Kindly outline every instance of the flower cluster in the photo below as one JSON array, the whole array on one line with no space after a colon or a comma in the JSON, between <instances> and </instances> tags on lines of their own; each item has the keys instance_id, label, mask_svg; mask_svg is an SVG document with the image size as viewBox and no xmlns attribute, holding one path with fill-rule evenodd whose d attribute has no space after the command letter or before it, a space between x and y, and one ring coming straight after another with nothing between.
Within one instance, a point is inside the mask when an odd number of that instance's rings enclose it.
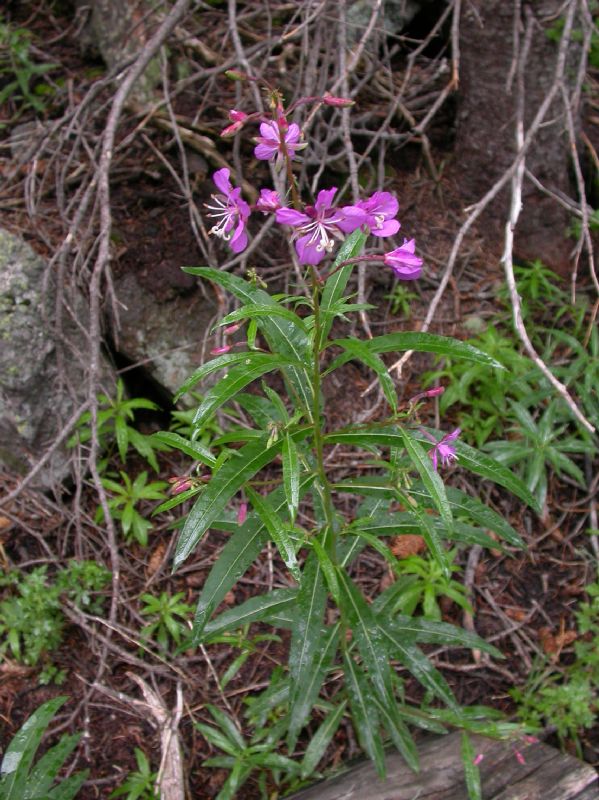
<instances>
[{"instance_id":1,"label":"flower cluster","mask_svg":"<svg viewBox=\"0 0 599 800\"><path fill-rule=\"evenodd\" d=\"M290 227L299 264L317 266L346 235L358 229L380 238L392 237L399 232L401 225L397 218L399 204L395 196L386 191L376 191L369 197L353 204L338 206L334 204L337 187L320 190L314 204L300 207L297 201L290 206L272 189L263 188L253 210L274 215L277 223ZM241 189L231 186L229 169L224 168L214 173L213 180L219 192L211 196L212 202L206 205L209 216L217 220L210 233L227 241L234 253L241 253L248 245L247 224L252 209L241 197ZM254 154L258 160L274 161L276 169L289 164L305 146L300 128L296 123L288 123L286 114L280 102L275 102L273 118L261 120L259 126L260 136L256 137ZM391 268L398 279L415 280L421 275L423 260L415 254L415 240L404 239L402 245L382 255L364 255L364 260L380 262ZM256 116L234 109L229 112L231 124L222 131L222 136L233 135ZM313 98L327 105L343 107L351 104L352 100L326 95L321 98Z\"/></svg>"}]
</instances>

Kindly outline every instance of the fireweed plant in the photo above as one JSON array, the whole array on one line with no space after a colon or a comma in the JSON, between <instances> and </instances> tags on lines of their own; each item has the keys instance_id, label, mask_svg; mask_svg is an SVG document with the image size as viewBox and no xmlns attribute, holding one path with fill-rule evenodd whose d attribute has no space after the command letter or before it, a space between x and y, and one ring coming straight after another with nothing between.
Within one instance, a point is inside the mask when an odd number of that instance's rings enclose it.
<instances>
[{"instance_id":1,"label":"fireweed plant","mask_svg":"<svg viewBox=\"0 0 599 800\"><path fill-rule=\"evenodd\" d=\"M253 209L242 197L227 168L213 174L216 189L206 207L214 223L210 232L238 254L249 244L248 220L255 211L274 216L283 240L290 238L310 289L310 296L272 296L254 270L244 278L206 267L185 267L185 271L230 291L241 305L219 322L228 337L248 324L247 342L224 345L182 385L177 397L191 390L207 376L221 370L224 376L204 395L193 417L192 430L198 431L222 405L236 400L253 421L253 428L236 428L213 442L222 448L216 460L206 448L194 448L195 433L181 438L180 449L198 459L197 476L183 476L161 509L195 498L179 534L174 559L175 571L190 556L210 528L231 533L202 588L191 635L195 644L208 643L257 620L290 630L289 658L279 697L286 709L280 736L292 757L300 735L310 737L312 708L327 709L325 748L344 716L351 718L359 743L384 776L384 738L389 738L412 769L418 770L418 754L410 729L414 726L443 733L449 726L505 738L518 730L487 708L460 708L448 684L421 647L430 644L482 650L500 659L501 653L474 634L444 622L402 613L401 597L407 579L386 541L390 536L419 533L447 581L453 572L449 543L498 547L487 531L492 531L513 548L524 546L518 534L502 516L462 490L445 486L445 476L455 463L507 489L537 510L537 503L524 484L505 467L460 441L458 429L441 432L420 425L419 410L442 388L425 391L405 403L398 403L395 386L381 355L409 350L432 352L502 369L498 362L465 342L428 333L399 332L364 340L352 337L330 339L333 321L363 308L344 295L354 266L362 261L389 268L400 281L416 280L424 267L412 237L380 254L365 246L386 243L400 231L398 199L383 190L353 204L337 205L335 186L319 190L314 203L301 201L292 165L305 143L298 125L287 121L298 103L285 109L280 95L272 89L269 115L231 111L226 137L259 123L254 156L273 163L283 191L263 188ZM350 360L358 360L376 374L390 411L386 420L333 428L328 424L322 382ZM222 600L271 540L288 572L287 585L251 599L214 617ZM366 596L352 576L357 556L368 546L382 555L398 579L377 596ZM338 446L365 451L375 460L376 470L339 480L327 467L327 452ZM280 395L263 383L261 395L244 393L243 388L274 370L280 373L285 389ZM425 688L425 701L417 708L407 702L404 687L410 674ZM352 102L326 95L301 101L343 107ZM469 746L464 746L468 786L477 784ZM345 511L349 494L357 499L351 518ZM234 782L237 788L250 772L240 771ZM298 305L308 306L308 315L296 314ZM318 701L324 684L328 701ZM255 477L270 464L268 473L259 480Z\"/></svg>"}]
</instances>

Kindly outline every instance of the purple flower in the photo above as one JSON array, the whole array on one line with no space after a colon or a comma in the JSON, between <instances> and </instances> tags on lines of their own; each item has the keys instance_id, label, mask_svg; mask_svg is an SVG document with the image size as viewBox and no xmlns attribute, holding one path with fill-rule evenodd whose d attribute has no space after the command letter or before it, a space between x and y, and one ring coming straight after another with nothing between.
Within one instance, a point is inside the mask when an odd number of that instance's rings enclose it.
<instances>
[{"instance_id":1,"label":"purple flower","mask_svg":"<svg viewBox=\"0 0 599 800\"><path fill-rule=\"evenodd\" d=\"M210 195L215 204L204 204L212 211L208 216L218 219L218 223L211 228L210 233L228 242L231 249L236 253L242 252L248 244L248 238L245 229L246 222L250 215L250 207L241 197L241 189L232 187L229 179L230 171L226 167L214 173L213 181L221 193Z\"/></svg>"},{"instance_id":2,"label":"purple flower","mask_svg":"<svg viewBox=\"0 0 599 800\"><path fill-rule=\"evenodd\" d=\"M255 157L260 160L270 160L275 157L280 160L283 153L282 144L284 140L286 150L291 159L293 158L296 150L302 147L300 143L300 128L296 123L292 123L287 129L276 122L272 120L260 124L260 130L261 136L256 138L258 144L254 150Z\"/></svg>"},{"instance_id":3,"label":"purple flower","mask_svg":"<svg viewBox=\"0 0 599 800\"><path fill-rule=\"evenodd\" d=\"M356 206L348 206L341 209L331 206L337 188L319 191L315 206L306 206L303 212L285 207L276 210L276 221L281 224L286 224L296 228L297 239L295 246L301 264L317 265L333 248L336 239L343 240L345 233L350 233L364 223L365 217L364 211Z\"/></svg>"},{"instance_id":4,"label":"purple flower","mask_svg":"<svg viewBox=\"0 0 599 800\"><path fill-rule=\"evenodd\" d=\"M457 428L453 431L445 435L442 439L435 443L429 454L432 460L434 469L437 470L439 457L443 467L448 467L452 461L457 461L458 457L455 448L451 443L455 441L460 434L461 430ZM428 433L427 437L434 441Z\"/></svg>"},{"instance_id":5,"label":"purple flower","mask_svg":"<svg viewBox=\"0 0 599 800\"><path fill-rule=\"evenodd\" d=\"M271 213L275 212L282 206L277 192L269 189L260 189L260 196L256 204L256 210L266 213Z\"/></svg>"},{"instance_id":6,"label":"purple flower","mask_svg":"<svg viewBox=\"0 0 599 800\"><path fill-rule=\"evenodd\" d=\"M404 280L412 280L416 279L420 276L423 260L414 254L415 248L415 239L409 240L405 239L402 246L384 255L384 263L392 268L397 278Z\"/></svg>"},{"instance_id":7,"label":"purple flower","mask_svg":"<svg viewBox=\"0 0 599 800\"><path fill-rule=\"evenodd\" d=\"M400 228L400 222L393 218L398 214L399 206L397 199L390 193L377 191L368 199L358 202L357 206L365 211L366 217L365 223L369 228L372 235L382 237L386 237L396 234Z\"/></svg>"}]
</instances>

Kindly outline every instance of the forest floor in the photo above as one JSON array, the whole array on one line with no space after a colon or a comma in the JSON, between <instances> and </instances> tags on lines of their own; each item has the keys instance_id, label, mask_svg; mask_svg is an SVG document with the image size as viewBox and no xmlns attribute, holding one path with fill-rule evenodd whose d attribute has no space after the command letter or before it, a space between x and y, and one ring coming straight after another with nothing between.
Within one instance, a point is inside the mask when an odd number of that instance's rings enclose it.
<instances>
[{"instance_id":1,"label":"forest floor","mask_svg":"<svg viewBox=\"0 0 599 800\"><path fill-rule=\"evenodd\" d=\"M175 535L171 526L182 513L180 508L159 516L151 529L148 548L134 543L120 548L122 575L117 628L103 652L106 631L101 619L89 619L70 606L60 645L48 657L65 676L63 684L39 684L39 667L24 666L5 654L0 666L0 751L39 704L62 693L70 697L52 732L84 731L75 768L90 768L90 779L80 794L81 800L106 797L135 766L134 747L142 749L156 768L160 761L160 738L148 718L127 698L141 699L130 671L142 676L172 709L178 685L184 690L184 711L180 727L191 798L214 798L227 775L224 770L203 768L201 763L215 752L192 723L211 720L204 710L209 702L242 719L246 699L267 687L273 670L285 662L288 635L285 630L261 641L259 635L272 631L262 623L251 626L252 651L223 691L215 682L241 653L226 643L172 654L140 640L140 597L145 593L180 592L191 607L227 537L223 532L211 532L177 573L169 574ZM595 573L585 523L593 498L588 491L550 472L545 516L539 517L503 490L467 475L457 465L448 476L448 482L481 497L511 523L526 543L525 549L485 550L473 558L465 547L455 560L474 607L473 619L465 622L504 653L501 663L465 650L434 649L434 659L462 705L490 705L510 716L516 709L509 690L524 683L542 663L565 668L573 659L573 647L579 636L574 613ZM460 220L460 176L447 169L438 183L431 178L416 146L404 149L402 163L388 189L401 199L402 229L416 234L426 264L422 280L410 286L409 319L392 314L388 276L370 275L367 300L377 306L368 316L374 334L419 327L430 304ZM136 270L157 295L168 290L162 275L156 280L156 238L160 241L160 259L172 265L189 264L194 247L176 185L150 151L141 149L119 163L119 183L114 188L114 227L126 231L127 247L114 266L116 270ZM76 500L67 492L54 499L26 489L0 516L0 554L3 569L29 570L55 559L55 565L85 554L105 555L101 526L94 522L97 500L91 487L84 489L76 522L72 512ZM496 249L488 249L483 225L468 234L457 269L431 327L432 332L468 339L473 324L484 326L510 317L500 296L503 276ZM367 389L372 375L353 364L346 365L342 382L324 385L331 409L327 424L381 414L385 409ZM222 608L243 602L252 595L290 585L284 565L268 549L227 596ZM368 598L391 581L386 561L368 548L357 560L353 576ZM323 773L360 752L350 722L341 726L319 768ZM397 383L400 401L422 391L422 373L433 368L433 357L421 354L407 362ZM599 765L599 724L581 734L582 754L591 764ZM26 236L43 254L44 248L29 229L27 214L18 210L6 216L5 226ZM167 480L185 467L176 455L159 453L160 471L152 480ZM163 427L172 409L164 408L160 414L146 414L140 425L146 434ZM465 613L447 597L441 601L443 620L462 626ZM70 63L73 74L89 67L62 41L61 63ZM347 473L349 454L338 449L330 466L339 479ZM445 431L462 425L458 404L441 421ZM433 401L423 412L423 422L439 425L439 409ZM406 683L406 698L418 704L423 692L411 678ZM160 174L159 185L139 172L140 151L148 170ZM148 467L141 459L131 458L126 465L131 476ZM14 490L18 477L3 472L0 481L5 491ZM251 779L240 796L252 800L261 794ZM450 150L439 142L433 156L441 162ZM157 148L167 145L167 134L151 133ZM148 386L129 386L131 392L144 393ZM98 659L106 660L98 682ZM567 315L557 324L568 330ZM422 549L415 536L412 553ZM558 744L549 728L547 742ZM205 184L198 192L210 193Z\"/></svg>"}]
</instances>

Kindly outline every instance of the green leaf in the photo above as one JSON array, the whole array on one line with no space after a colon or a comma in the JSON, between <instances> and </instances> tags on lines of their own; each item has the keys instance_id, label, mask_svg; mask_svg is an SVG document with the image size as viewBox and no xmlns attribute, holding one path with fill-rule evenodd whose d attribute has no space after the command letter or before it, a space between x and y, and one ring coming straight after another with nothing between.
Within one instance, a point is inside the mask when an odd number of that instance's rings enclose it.
<instances>
[{"instance_id":1,"label":"green leaf","mask_svg":"<svg viewBox=\"0 0 599 800\"><path fill-rule=\"evenodd\" d=\"M399 635L392 626L381 622L379 626L385 646L391 658L397 658L425 688L439 698L450 708L457 709L457 703L447 683L439 671L435 668L427 657L415 646Z\"/></svg>"},{"instance_id":2,"label":"green leaf","mask_svg":"<svg viewBox=\"0 0 599 800\"><path fill-rule=\"evenodd\" d=\"M28 777L23 800L34 800L49 793L55 778L69 756L73 751L81 738L79 734L73 735L63 735L57 744L53 747L38 761Z\"/></svg>"},{"instance_id":3,"label":"green leaf","mask_svg":"<svg viewBox=\"0 0 599 800\"><path fill-rule=\"evenodd\" d=\"M406 430L399 428L399 432L402 438L410 459L419 473L423 483L428 491L447 528L448 536L453 528L453 519L450 505L446 493L444 484L434 468L431 460L416 439ZM437 552L438 548L432 551Z\"/></svg>"},{"instance_id":4,"label":"green leaf","mask_svg":"<svg viewBox=\"0 0 599 800\"><path fill-rule=\"evenodd\" d=\"M336 604L339 605L340 599L340 592L336 569L327 553L316 537L311 539L310 543L317 556L329 590Z\"/></svg>"},{"instance_id":5,"label":"green leaf","mask_svg":"<svg viewBox=\"0 0 599 800\"><path fill-rule=\"evenodd\" d=\"M462 341L452 338L429 333L409 332L396 332L371 339L366 342L372 352L382 353L413 350L419 352L432 352L438 355L449 356L503 370L503 365L493 358L477 348Z\"/></svg>"},{"instance_id":6,"label":"green leaf","mask_svg":"<svg viewBox=\"0 0 599 800\"><path fill-rule=\"evenodd\" d=\"M477 635L462 628L447 623L434 621L420 617L411 617L403 615L396 615L391 622L385 619L385 625L395 633L400 640L414 641L422 643L482 650L499 659L504 659L502 653L493 646Z\"/></svg>"},{"instance_id":7,"label":"green leaf","mask_svg":"<svg viewBox=\"0 0 599 800\"><path fill-rule=\"evenodd\" d=\"M477 765L474 764L475 754L472 744L467 733L463 731L461 737L461 753L464 769L465 777L469 800L482 800L482 793L480 776L480 772Z\"/></svg>"},{"instance_id":8,"label":"green leaf","mask_svg":"<svg viewBox=\"0 0 599 800\"><path fill-rule=\"evenodd\" d=\"M443 544L438 535L435 525L435 520L428 515L417 505L410 513L415 517L419 524L421 533L431 554L443 571L445 577L449 579L451 575L451 567L450 562ZM451 538L455 538L455 525L450 530L446 531L446 535Z\"/></svg>"},{"instance_id":9,"label":"green leaf","mask_svg":"<svg viewBox=\"0 0 599 800\"><path fill-rule=\"evenodd\" d=\"M194 722L194 727L200 731L200 732L209 743L228 754L235 756L240 752L237 743L229 739L228 736L221 731L209 725L199 722Z\"/></svg>"},{"instance_id":10,"label":"green leaf","mask_svg":"<svg viewBox=\"0 0 599 800\"><path fill-rule=\"evenodd\" d=\"M30 716L8 744L0 768L0 785L2 800L24 800L28 775L37 749L50 722L60 708L68 699L64 696L59 696L43 704Z\"/></svg>"},{"instance_id":11,"label":"green leaf","mask_svg":"<svg viewBox=\"0 0 599 800\"><path fill-rule=\"evenodd\" d=\"M252 351L246 352L230 353L219 356L200 366L180 387L177 391L173 399L176 404L180 397L209 375L220 369L228 369L241 363L252 364L256 358L265 354Z\"/></svg>"},{"instance_id":12,"label":"green leaf","mask_svg":"<svg viewBox=\"0 0 599 800\"><path fill-rule=\"evenodd\" d=\"M274 315L256 318L250 324L257 323L269 345L271 351L298 364L309 365L312 358L309 338L303 331L286 320ZM256 287L239 277L223 271L201 267L183 268L186 272L211 280L229 291L245 304L269 305L278 306L277 302L266 292ZM306 379L306 373L303 367L289 366L283 370L292 388L306 409L310 409L312 405L311 385ZM248 329L248 342L251 335Z\"/></svg>"},{"instance_id":13,"label":"green leaf","mask_svg":"<svg viewBox=\"0 0 599 800\"><path fill-rule=\"evenodd\" d=\"M306 326L300 317L292 311L279 304L271 304L263 305L258 304L245 306L232 312L222 319L215 327L225 326L243 319L278 316L288 321L305 333L307 333Z\"/></svg>"},{"instance_id":14,"label":"green leaf","mask_svg":"<svg viewBox=\"0 0 599 800\"><path fill-rule=\"evenodd\" d=\"M320 301L320 312L322 320L319 350L323 347L335 318L331 312L337 301L342 297L353 269L353 265L347 265L335 271L337 265L348 259L357 257L362 251L368 236L358 229L348 236L343 243L331 268L333 274L326 280Z\"/></svg>"},{"instance_id":15,"label":"green leaf","mask_svg":"<svg viewBox=\"0 0 599 800\"><path fill-rule=\"evenodd\" d=\"M267 618L290 607L294 606L297 601L297 589L291 588L289 589L277 589L267 594L254 597L224 612L206 624L203 633L204 642L227 631L234 630L249 623Z\"/></svg>"},{"instance_id":16,"label":"green leaf","mask_svg":"<svg viewBox=\"0 0 599 800\"><path fill-rule=\"evenodd\" d=\"M463 442L458 440L455 444L458 457L458 463L463 467L503 487L519 498L540 515L541 509L536 499L523 482L511 471L493 459L481 453Z\"/></svg>"},{"instance_id":17,"label":"green leaf","mask_svg":"<svg viewBox=\"0 0 599 800\"><path fill-rule=\"evenodd\" d=\"M287 745L290 752L294 749L299 731L304 723L308 719L313 708L317 701L319 693L325 677L332 667L337 651L341 626L338 621L335 625L322 629L320 646L314 658L311 672L307 674L303 685L304 691L297 699L293 708L294 716L290 716L290 723L288 727ZM289 688L287 697L291 698L291 692ZM295 622L295 615L291 627Z\"/></svg>"},{"instance_id":18,"label":"green leaf","mask_svg":"<svg viewBox=\"0 0 599 800\"><path fill-rule=\"evenodd\" d=\"M379 730L379 721L374 698L365 676L350 655L344 652L344 670L355 732L362 748L372 760L380 778L385 778L386 772L383 745Z\"/></svg>"},{"instance_id":19,"label":"green leaf","mask_svg":"<svg viewBox=\"0 0 599 800\"><path fill-rule=\"evenodd\" d=\"M343 348L346 352L333 361L324 374L326 375L334 370L342 363L344 363L353 358L357 358L377 374L382 389L386 399L395 414L397 411L397 399L395 385L393 380L390 375L384 362L375 352L374 354L369 346L368 341L361 341L357 339L348 338L348 339L335 340L331 343Z\"/></svg>"},{"instance_id":20,"label":"green leaf","mask_svg":"<svg viewBox=\"0 0 599 800\"><path fill-rule=\"evenodd\" d=\"M291 524L294 524L297 513L299 502L299 490L300 468L299 458L296 444L289 434L287 433L283 442L282 453L283 482Z\"/></svg>"},{"instance_id":21,"label":"green leaf","mask_svg":"<svg viewBox=\"0 0 599 800\"><path fill-rule=\"evenodd\" d=\"M285 564L295 579L300 582L301 576L296 557L294 544L283 524L282 521L267 499L263 497L256 492L251 487L247 486L245 490L248 497L254 509L263 522L270 536L274 542Z\"/></svg>"},{"instance_id":22,"label":"green leaf","mask_svg":"<svg viewBox=\"0 0 599 800\"><path fill-rule=\"evenodd\" d=\"M213 718L230 741L238 747L240 751L246 748L246 743L239 729L231 718L219 708L211 704L205 706Z\"/></svg>"},{"instance_id":23,"label":"green leaf","mask_svg":"<svg viewBox=\"0 0 599 800\"><path fill-rule=\"evenodd\" d=\"M321 566L316 553L312 552L308 557L304 566L301 584L297 599L297 615L295 624L292 630L289 658L289 670L291 678L291 687L288 741L294 744L301 729L309 715L312 706L307 704L308 688L312 680L315 662L323 645L323 620L327 597L327 592Z\"/></svg>"},{"instance_id":24,"label":"green leaf","mask_svg":"<svg viewBox=\"0 0 599 800\"><path fill-rule=\"evenodd\" d=\"M361 592L344 570L338 570L338 576L341 592L341 609L346 615L352 628L353 638L357 645L364 663L368 669L369 678L376 688L383 703L394 702L391 671L384 641L373 614Z\"/></svg>"},{"instance_id":25,"label":"green leaf","mask_svg":"<svg viewBox=\"0 0 599 800\"><path fill-rule=\"evenodd\" d=\"M395 701L388 703L383 703L376 694L372 698L380 717L389 733L395 747L402 756L410 768L415 772L419 772L419 763L418 752L414 741L410 733L401 716L401 710L398 706Z\"/></svg>"},{"instance_id":26,"label":"green leaf","mask_svg":"<svg viewBox=\"0 0 599 800\"><path fill-rule=\"evenodd\" d=\"M236 761L228 777L215 800L234 800L239 797L239 790L249 777L254 767L245 763L244 761Z\"/></svg>"},{"instance_id":27,"label":"green leaf","mask_svg":"<svg viewBox=\"0 0 599 800\"><path fill-rule=\"evenodd\" d=\"M447 496L452 508L467 513L472 520L494 532L511 545L520 548L524 548L525 544L519 535L509 523L499 514L476 498L470 496L458 489L451 487L446 487Z\"/></svg>"},{"instance_id":28,"label":"green leaf","mask_svg":"<svg viewBox=\"0 0 599 800\"><path fill-rule=\"evenodd\" d=\"M249 443L236 453L223 465L203 491L190 512L178 540L174 558L174 570L178 568L193 550L213 521L220 515L227 504L243 484L274 458L280 450L281 442L274 442L267 448L265 440Z\"/></svg>"},{"instance_id":29,"label":"green leaf","mask_svg":"<svg viewBox=\"0 0 599 800\"><path fill-rule=\"evenodd\" d=\"M301 779L307 779L312 775L317 767L338 728L343 716L347 702L344 701L331 712L327 716L321 724L308 745L301 763Z\"/></svg>"},{"instance_id":30,"label":"green leaf","mask_svg":"<svg viewBox=\"0 0 599 800\"><path fill-rule=\"evenodd\" d=\"M47 800L73 800L87 779L89 774L89 769L84 770L76 773L65 779L57 786L52 789L47 796Z\"/></svg>"},{"instance_id":31,"label":"green leaf","mask_svg":"<svg viewBox=\"0 0 599 800\"><path fill-rule=\"evenodd\" d=\"M244 364L232 369L217 383L207 392L195 413L193 420L193 425L199 427L221 406L234 398L239 391L259 377L275 369L279 369L290 364L289 360L277 355L260 353L248 364Z\"/></svg>"},{"instance_id":32,"label":"green leaf","mask_svg":"<svg viewBox=\"0 0 599 800\"><path fill-rule=\"evenodd\" d=\"M209 450L205 446L198 442L187 439L176 433L164 431L153 433L151 439L156 440L166 445L182 452L194 459L210 467L214 466L216 459Z\"/></svg>"},{"instance_id":33,"label":"green leaf","mask_svg":"<svg viewBox=\"0 0 599 800\"><path fill-rule=\"evenodd\" d=\"M267 536L264 524L256 515L250 514L243 525L236 527L235 531L223 548L204 584L197 606L194 622L193 642L196 646L203 638L202 634L209 618L227 593L244 574L258 556L266 542ZM285 499L282 489L276 489L269 497L272 506L277 512L285 508ZM307 491L313 480L313 476L305 476L300 483L300 497Z\"/></svg>"}]
</instances>

